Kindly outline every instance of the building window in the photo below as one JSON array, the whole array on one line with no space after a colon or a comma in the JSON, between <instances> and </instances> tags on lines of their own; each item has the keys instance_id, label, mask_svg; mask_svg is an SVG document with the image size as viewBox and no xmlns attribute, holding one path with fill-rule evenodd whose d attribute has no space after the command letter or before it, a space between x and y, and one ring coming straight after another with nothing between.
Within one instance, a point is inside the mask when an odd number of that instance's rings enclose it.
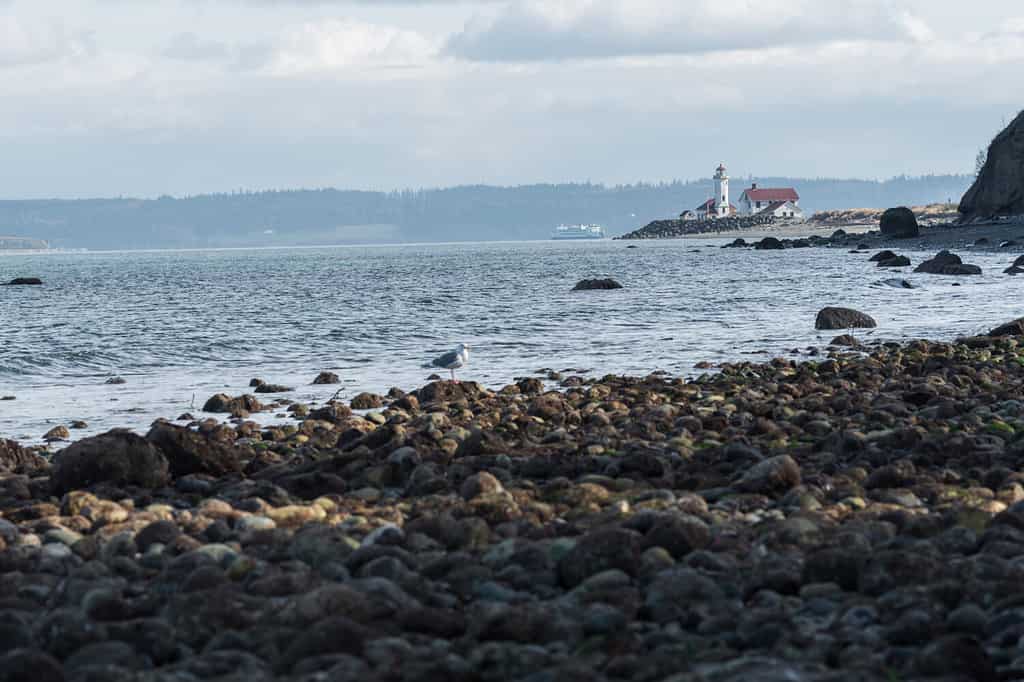
<instances>
[{"instance_id":1,"label":"building window","mask_svg":"<svg viewBox=\"0 0 1024 682\"><path fill-rule=\"evenodd\" d=\"M759 201L756 202L756 207L759 208L761 208L761 202Z\"/></svg>"}]
</instances>

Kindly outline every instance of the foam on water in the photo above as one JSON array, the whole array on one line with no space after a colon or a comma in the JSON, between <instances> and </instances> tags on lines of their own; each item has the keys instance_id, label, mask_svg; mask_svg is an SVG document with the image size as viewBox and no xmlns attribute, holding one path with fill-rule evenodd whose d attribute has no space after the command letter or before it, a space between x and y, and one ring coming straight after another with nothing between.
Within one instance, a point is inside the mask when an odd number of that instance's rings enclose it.
<instances>
[{"instance_id":1,"label":"foam on water","mask_svg":"<svg viewBox=\"0 0 1024 682\"><path fill-rule=\"evenodd\" d=\"M592 373L692 373L701 360L758 359L829 341L834 333L813 330L814 313L825 305L850 305L874 316L880 328L857 333L864 339L951 338L981 331L1022 314L1017 302L1024 280L1001 274L1013 257L1005 253L976 253L965 259L984 268L982 277L944 277L878 268L867 256L826 249L763 251L718 248L724 240L641 242L635 250L620 242L529 242L258 250L230 250L19 255L0 258L0 282L18 276L39 276L47 283L41 287L0 287L0 395L17 395L16 401L0 401L0 436L31 442L55 424L81 418L91 425L82 435L122 425L144 430L153 419L197 411L209 394L246 392L251 376L298 388L287 398L323 401L339 387L308 385L322 369L340 374L346 398L362 390L381 392L394 385L410 390L426 382L423 362L461 341L472 345L471 365L461 375L496 387L543 367L587 369ZM626 288L610 291L570 292L579 278L613 276ZM902 289L882 284L889 277L905 278L916 288ZM124 376L126 385L105 385L111 375ZM906 252L915 265L931 253Z\"/></svg>"}]
</instances>

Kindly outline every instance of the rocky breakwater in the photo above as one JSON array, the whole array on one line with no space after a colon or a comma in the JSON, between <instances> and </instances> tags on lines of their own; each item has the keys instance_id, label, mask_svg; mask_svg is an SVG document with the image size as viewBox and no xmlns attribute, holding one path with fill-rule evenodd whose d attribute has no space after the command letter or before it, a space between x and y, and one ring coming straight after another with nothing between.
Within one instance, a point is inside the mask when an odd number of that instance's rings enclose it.
<instances>
[{"instance_id":1,"label":"rocky breakwater","mask_svg":"<svg viewBox=\"0 0 1024 682\"><path fill-rule=\"evenodd\" d=\"M693 381L660 377L566 377L556 393L531 378L493 393L471 382L430 384L407 395L393 390L383 408L357 417L341 402L314 406L299 425L260 427L240 417L231 426L203 420L190 430L158 422L145 438L118 431L72 445L50 462L10 442L0 445L0 680L380 680L384 681L615 680L727 681L966 680L1018 679L1024 672L1024 576L1019 559L1024 553L1024 351L1019 320L986 336L949 343L879 344L805 363L727 364Z\"/></svg>"},{"instance_id":2,"label":"rocky breakwater","mask_svg":"<svg viewBox=\"0 0 1024 682\"><path fill-rule=\"evenodd\" d=\"M649 239L667 239L700 234L709 234L759 228L776 224L775 216L761 215L753 216L734 216L715 219L701 220L684 220L678 219L653 221L644 227L616 238L624 240Z\"/></svg>"}]
</instances>

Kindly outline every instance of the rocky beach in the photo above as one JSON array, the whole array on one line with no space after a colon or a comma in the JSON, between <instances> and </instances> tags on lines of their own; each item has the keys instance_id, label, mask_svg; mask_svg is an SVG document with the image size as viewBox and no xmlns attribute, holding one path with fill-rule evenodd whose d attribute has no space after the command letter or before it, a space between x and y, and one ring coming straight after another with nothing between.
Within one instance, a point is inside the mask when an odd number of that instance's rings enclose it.
<instances>
[{"instance_id":1,"label":"rocky beach","mask_svg":"<svg viewBox=\"0 0 1024 682\"><path fill-rule=\"evenodd\" d=\"M551 372L492 391L473 383L434 382L415 391L309 405L263 396L214 396L188 427L158 421L144 437L120 430L78 441L50 458L6 440L0 446L0 680L467 680L653 680L692 681L1024 680L1024 478L1019 470L1024 446L1024 327L1019 321L957 342L860 343L847 336L814 360L724 364L690 381L665 376L588 378ZM267 409L299 416L295 425L261 428L248 416Z\"/></svg>"}]
</instances>

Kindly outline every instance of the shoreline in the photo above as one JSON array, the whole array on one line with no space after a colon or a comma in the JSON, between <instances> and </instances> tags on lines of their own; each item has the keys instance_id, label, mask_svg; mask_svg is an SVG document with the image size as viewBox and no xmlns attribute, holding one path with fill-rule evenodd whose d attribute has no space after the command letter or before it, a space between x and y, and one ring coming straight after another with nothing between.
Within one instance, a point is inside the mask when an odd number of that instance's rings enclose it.
<instances>
[{"instance_id":1,"label":"shoreline","mask_svg":"<svg viewBox=\"0 0 1024 682\"><path fill-rule=\"evenodd\" d=\"M192 430L158 422L146 437L116 432L79 441L50 461L7 441L0 445L0 572L18 649L0 655L0 666L116 677L141 672L159 680L207 678L213 670L244 669L251 679L307 679L315 671L341 678L505 680L542 672L553 679L747 679L766 670L809 681L1007 674L1019 670L1013 608L1024 592L1009 559L1024 552L1024 477L1015 472L1024 447L1024 336L981 336L946 343L921 341L832 350L815 360L724 363L719 372L687 381L666 376L563 378L557 392L534 377L492 392L473 383L434 382L411 392L316 406L293 429L248 423L248 398L214 406L239 415L234 425L197 420Z\"/></svg>"}]
</instances>

